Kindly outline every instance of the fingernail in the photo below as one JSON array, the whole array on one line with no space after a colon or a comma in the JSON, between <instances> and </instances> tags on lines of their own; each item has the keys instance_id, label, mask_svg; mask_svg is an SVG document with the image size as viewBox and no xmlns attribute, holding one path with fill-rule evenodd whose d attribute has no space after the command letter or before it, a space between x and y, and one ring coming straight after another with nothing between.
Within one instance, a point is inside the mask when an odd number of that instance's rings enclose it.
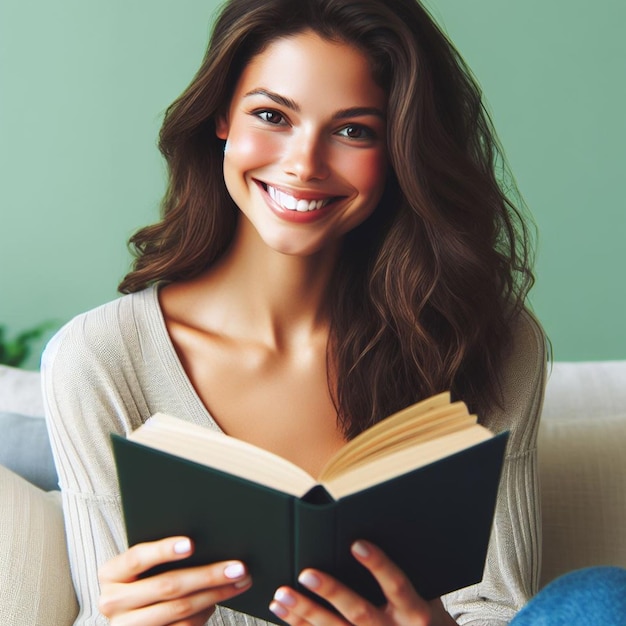
<instances>
[{"instance_id":1,"label":"fingernail","mask_svg":"<svg viewBox=\"0 0 626 626\"><path fill-rule=\"evenodd\" d=\"M269 606L270 611L271 611L276 615L281 618L283 618L287 616L288 615L288 611L281 605L277 602L272 602Z\"/></svg>"},{"instance_id":2,"label":"fingernail","mask_svg":"<svg viewBox=\"0 0 626 626\"><path fill-rule=\"evenodd\" d=\"M356 541L356 542L352 544L352 550L354 554L363 558L370 556L370 550L364 542L360 541Z\"/></svg>"},{"instance_id":3,"label":"fingernail","mask_svg":"<svg viewBox=\"0 0 626 626\"><path fill-rule=\"evenodd\" d=\"M235 583L234 586L236 589L240 589L249 586L251 583L251 579L250 577L246 577L246 578L242 580Z\"/></svg>"},{"instance_id":4,"label":"fingernail","mask_svg":"<svg viewBox=\"0 0 626 626\"><path fill-rule=\"evenodd\" d=\"M184 539L177 541L174 545L173 549L176 554L184 554L190 552L191 548L191 543L189 539Z\"/></svg>"},{"instance_id":5,"label":"fingernail","mask_svg":"<svg viewBox=\"0 0 626 626\"><path fill-rule=\"evenodd\" d=\"M292 594L287 591L282 589L278 589L275 593L274 598L276 600L282 604L289 606L294 606L296 603L296 598Z\"/></svg>"},{"instance_id":6,"label":"fingernail","mask_svg":"<svg viewBox=\"0 0 626 626\"><path fill-rule=\"evenodd\" d=\"M231 579L235 579L239 578L245 574L245 569L242 563L238 562L234 562L226 566L224 570L224 574L227 578Z\"/></svg>"},{"instance_id":7,"label":"fingernail","mask_svg":"<svg viewBox=\"0 0 626 626\"><path fill-rule=\"evenodd\" d=\"M299 575L298 580L301 584L308 588L313 589L318 588L321 584L321 580L313 573L308 571L304 571Z\"/></svg>"}]
</instances>

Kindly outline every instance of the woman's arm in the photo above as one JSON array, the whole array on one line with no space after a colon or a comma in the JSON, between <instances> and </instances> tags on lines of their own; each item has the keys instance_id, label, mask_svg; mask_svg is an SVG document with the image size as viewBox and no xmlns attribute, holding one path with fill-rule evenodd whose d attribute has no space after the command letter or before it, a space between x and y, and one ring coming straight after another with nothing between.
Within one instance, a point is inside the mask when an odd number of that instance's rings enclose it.
<instances>
[{"instance_id":1,"label":"woman's arm","mask_svg":"<svg viewBox=\"0 0 626 626\"><path fill-rule=\"evenodd\" d=\"M150 381L158 380L158 361L151 357L149 334L138 331L142 326L132 315L139 305L136 299L124 298L75 319L56 335L46 349L42 364L44 395L48 425L63 496L66 530L72 576L80 607L76 624L100 626L123 616L130 623L138 615L142 624L172 623L167 611L181 611L196 616L194 623L204 623L218 600L241 593L250 582L245 569L227 569L231 563L184 569L172 574L139 581L139 575L156 563L186 558L194 547L180 554L173 547L180 544L172 539L127 549L126 538L116 473L110 442L110 433L127 434L141 424L162 401L160 395L171 396L173 389L157 384L160 394L149 391ZM148 617L136 610L153 604ZM183 595L188 597L183 603L176 600Z\"/></svg>"},{"instance_id":2,"label":"woman's arm","mask_svg":"<svg viewBox=\"0 0 626 626\"><path fill-rule=\"evenodd\" d=\"M102 346L97 345L98 323L90 313L74 320L60 331L47 346L42 361L43 388L47 422L62 495L71 572L80 607L77 624L102 625L109 623L98 611L99 588L97 570L99 566L126 548L126 538L114 464L108 440L110 432L125 433L141 421L139 403L131 400L134 391L121 374L124 367L113 365L100 354L100 350L111 350L111 361L118 361L119 355L105 331L100 334Z\"/></svg>"},{"instance_id":3,"label":"woman's arm","mask_svg":"<svg viewBox=\"0 0 626 626\"><path fill-rule=\"evenodd\" d=\"M502 379L503 404L480 421L494 432L510 431L507 454L502 474L484 577L480 583L447 595L443 599L445 606L459 624L477 626L503 626L509 623L518 611L537 591L540 565L541 535L536 440L545 386L547 363L547 344L542 330L533 316L522 311L516 328L514 345ZM472 511L464 511L462 515L471 515Z\"/></svg>"}]
</instances>

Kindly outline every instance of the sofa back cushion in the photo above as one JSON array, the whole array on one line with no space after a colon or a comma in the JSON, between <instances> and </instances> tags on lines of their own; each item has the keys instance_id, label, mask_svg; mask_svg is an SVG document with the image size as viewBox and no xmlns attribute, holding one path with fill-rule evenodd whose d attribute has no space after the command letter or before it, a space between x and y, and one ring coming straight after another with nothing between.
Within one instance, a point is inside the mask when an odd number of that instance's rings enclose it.
<instances>
[{"instance_id":1,"label":"sofa back cushion","mask_svg":"<svg viewBox=\"0 0 626 626\"><path fill-rule=\"evenodd\" d=\"M44 409L41 388L41 377L39 371L29 371L0 364L0 412L40 417L44 415Z\"/></svg>"},{"instance_id":2,"label":"sofa back cushion","mask_svg":"<svg viewBox=\"0 0 626 626\"><path fill-rule=\"evenodd\" d=\"M548 376L545 399L542 415L542 420L583 420L590 423L599 418L624 415L626 408L626 360L619 361L563 362L554 362Z\"/></svg>"},{"instance_id":3,"label":"sofa back cushion","mask_svg":"<svg viewBox=\"0 0 626 626\"><path fill-rule=\"evenodd\" d=\"M51 447L44 418L18 414L0 412L0 459L0 464L10 469L45 491L58 489L58 478L53 459Z\"/></svg>"},{"instance_id":4,"label":"sofa back cushion","mask_svg":"<svg viewBox=\"0 0 626 626\"><path fill-rule=\"evenodd\" d=\"M39 371L31 371L0 365L0 434L0 463L46 491L57 488L57 476L52 457L51 449L46 429L41 388L41 377Z\"/></svg>"}]
</instances>

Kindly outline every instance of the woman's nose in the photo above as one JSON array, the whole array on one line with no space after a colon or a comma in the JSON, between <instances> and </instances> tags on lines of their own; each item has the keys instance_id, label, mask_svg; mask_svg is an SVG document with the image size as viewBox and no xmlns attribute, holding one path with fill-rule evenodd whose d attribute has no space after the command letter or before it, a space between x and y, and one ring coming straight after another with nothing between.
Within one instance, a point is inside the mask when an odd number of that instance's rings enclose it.
<instances>
[{"instance_id":1,"label":"woman's nose","mask_svg":"<svg viewBox=\"0 0 626 626\"><path fill-rule=\"evenodd\" d=\"M328 177L329 173L328 159L323 139L316 134L312 133L303 132L294 135L291 139L284 160L284 167L285 173L302 181L315 180L313 179L322 180Z\"/></svg>"}]
</instances>

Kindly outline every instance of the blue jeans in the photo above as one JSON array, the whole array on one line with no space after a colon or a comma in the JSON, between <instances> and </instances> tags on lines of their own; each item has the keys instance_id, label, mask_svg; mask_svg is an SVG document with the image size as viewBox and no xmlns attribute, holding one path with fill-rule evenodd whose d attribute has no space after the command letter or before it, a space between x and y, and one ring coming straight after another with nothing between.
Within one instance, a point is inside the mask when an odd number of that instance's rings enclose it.
<instances>
[{"instance_id":1,"label":"blue jeans","mask_svg":"<svg viewBox=\"0 0 626 626\"><path fill-rule=\"evenodd\" d=\"M553 581L541 590L518 614L509 626L626 626L626 570L618 567L592 567L571 572Z\"/></svg>"}]
</instances>

